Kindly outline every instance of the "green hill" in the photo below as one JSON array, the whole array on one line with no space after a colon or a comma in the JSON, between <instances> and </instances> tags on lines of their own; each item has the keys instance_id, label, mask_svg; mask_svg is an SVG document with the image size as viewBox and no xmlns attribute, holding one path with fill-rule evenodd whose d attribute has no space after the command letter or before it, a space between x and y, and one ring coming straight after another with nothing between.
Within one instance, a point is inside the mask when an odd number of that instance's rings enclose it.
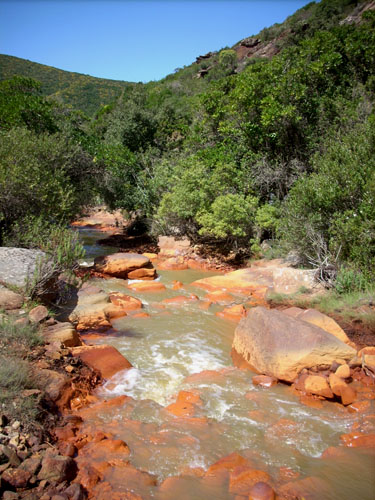
<instances>
[{"instance_id":1,"label":"green hill","mask_svg":"<svg viewBox=\"0 0 375 500\"><path fill-rule=\"evenodd\" d=\"M120 97L122 93L136 86L137 84L120 81L98 78L87 75L62 70L23 59L7 55L0 55L0 80L9 79L16 75L32 78L41 82L43 95L52 97L63 103L71 106L76 109L80 109L90 115L94 114L100 106L106 105Z\"/></svg>"}]
</instances>

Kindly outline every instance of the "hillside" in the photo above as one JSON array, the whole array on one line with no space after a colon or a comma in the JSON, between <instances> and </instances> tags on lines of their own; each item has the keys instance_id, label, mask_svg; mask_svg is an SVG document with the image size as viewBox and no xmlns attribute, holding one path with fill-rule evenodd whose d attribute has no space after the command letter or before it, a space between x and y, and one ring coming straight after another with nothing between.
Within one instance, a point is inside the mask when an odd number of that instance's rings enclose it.
<instances>
[{"instance_id":1,"label":"hillside","mask_svg":"<svg viewBox=\"0 0 375 500\"><path fill-rule=\"evenodd\" d=\"M331 0L318 3L312 2L297 11L283 22L264 29L259 34L242 39L232 47L199 55L193 63L158 81L145 84L150 89L159 89L158 93L172 90L174 94L189 96L203 92L211 81L215 81L231 74L240 73L256 59L268 59L279 53L284 49L312 36L316 30L328 29L341 24L357 24L361 22L362 14L367 10L375 9L375 1ZM144 85L129 82L98 78L83 74L66 71L16 57L0 54L0 80L8 79L16 75L32 78L41 82L43 96L50 96L64 104L83 111L91 116L101 107L118 99L123 93Z\"/></svg>"},{"instance_id":2,"label":"hillside","mask_svg":"<svg viewBox=\"0 0 375 500\"><path fill-rule=\"evenodd\" d=\"M0 80L9 79L16 75L32 78L42 83L42 94L46 96L51 96L60 102L73 107L75 109L80 109L89 115L93 115L99 107L110 103L118 98L125 91L134 87L137 84L120 81L98 78L87 75L62 70L16 57L0 54Z\"/></svg>"}]
</instances>

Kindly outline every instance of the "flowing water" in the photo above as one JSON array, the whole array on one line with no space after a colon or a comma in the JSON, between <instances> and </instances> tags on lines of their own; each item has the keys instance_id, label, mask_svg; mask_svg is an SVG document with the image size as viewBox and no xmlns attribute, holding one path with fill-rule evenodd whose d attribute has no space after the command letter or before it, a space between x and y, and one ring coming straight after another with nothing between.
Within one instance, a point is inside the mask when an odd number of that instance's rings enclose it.
<instances>
[{"instance_id":1,"label":"flowing water","mask_svg":"<svg viewBox=\"0 0 375 500\"><path fill-rule=\"evenodd\" d=\"M97 390L97 396L103 400L126 394L133 398L122 405L108 409L90 419L127 443L131 451L131 463L138 468L156 475L159 481L186 472L188 468L207 468L222 457L236 451L253 462L255 467L267 471L277 483L283 472L303 478L313 476L325 480L324 485L310 497L320 499L374 500L374 456L357 450L346 449L341 458L320 458L324 450L340 444L340 435L351 431L351 426L359 418L340 406L325 401L321 410L304 406L287 385L279 384L269 389L252 386L252 372L239 370L233 367L230 354L235 324L214 315L221 308L213 305L207 310L200 309L201 301L194 301L176 306L159 304L164 299L179 295L197 294L201 298L204 292L189 285L195 280L213 274L189 270L185 271L160 271L159 278L167 287L166 292L138 293L128 289L125 279L96 280L105 291L118 291L140 298L149 317L141 318L124 317L113 322L115 332L96 338L94 342L114 345L132 364L134 368L117 374ZM194 476L185 475L178 498L205 500L210 497L231 499L236 496L215 485L207 488ZM177 393L183 390L199 395L202 402L192 418L176 418L164 408L175 401ZM97 237L97 232L81 232L87 245L87 260L112 250L92 245L92 239ZM146 498L153 498L156 488L150 487L138 492ZM182 290L172 290L172 280L180 280L185 285ZM122 480L114 473L111 480L116 483Z\"/></svg>"}]
</instances>

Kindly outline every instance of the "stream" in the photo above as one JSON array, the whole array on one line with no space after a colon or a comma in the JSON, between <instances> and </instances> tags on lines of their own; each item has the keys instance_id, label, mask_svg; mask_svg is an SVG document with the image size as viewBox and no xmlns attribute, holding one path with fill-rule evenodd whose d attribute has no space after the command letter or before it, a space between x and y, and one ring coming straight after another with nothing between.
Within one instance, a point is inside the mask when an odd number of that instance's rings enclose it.
<instances>
[{"instance_id":1,"label":"stream","mask_svg":"<svg viewBox=\"0 0 375 500\"><path fill-rule=\"evenodd\" d=\"M87 417L87 424L103 428L126 442L131 451L130 462L137 468L157 476L159 483L171 476L183 475L175 491L175 499L185 498L194 500L247 498L228 492L219 481L204 482L199 479L201 472L226 455L237 452L253 463L255 468L265 471L272 477L274 484L282 484L291 480L315 477L324 481L309 497L324 500L373 500L375 490L374 479L374 456L360 450L344 448L345 452L340 456L321 458L322 453L330 446L340 446L340 435L351 432L353 423L360 417L350 413L340 405L324 401L321 409L304 406L288 385L280 384L268 389L252 385L253 373L234 368L230 355L233 336L236 324L215 315L223 307L212 305L207 311L201 308L201 300L177 305L160 304L163 299L194 293L201 299L206 293L189 285L196 280L216 273L188 270L184 271L158 271L159 279L166 287L166 291L138 293L128 289L126 280L114 279L98 279L92 280L107 292L116 291L142 299L143 309L150 317L123 317L112 322L115 330L105 335L89 336L90 343L112 344L132 363L133 368L116 374L94 393L101 401L124 395L132 397L124 403ZM179 391L187 391L195 396L198 402L195 413L187 418L177 418L164 408L174 402ZM86 249L86 260L117 250L95 244L95 240L107 235L94 230L81 229L80 234ZM164 498L154 485L131 485L131 490L145 498ZM121 482L121 476L115 469L106 479L115 485ZM182 281L182 290L172 290L174 280Z\"/></svg>"}]
</instances>

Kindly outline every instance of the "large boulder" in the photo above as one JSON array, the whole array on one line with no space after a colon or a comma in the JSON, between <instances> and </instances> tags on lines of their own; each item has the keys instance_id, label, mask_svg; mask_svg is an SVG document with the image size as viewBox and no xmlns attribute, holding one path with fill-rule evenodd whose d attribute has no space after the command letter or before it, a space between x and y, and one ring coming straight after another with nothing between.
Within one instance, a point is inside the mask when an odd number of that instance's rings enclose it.
<instances>
[{"instance_id":1,"label":"large boulder","mask_svg":"<svg viewBox=\"0 0 375 500\"><path fill-rule=\"evenodd\" d=\"M53 343L57 342L61 343L66 347L73 347L82 345L82 342L77 332L73 326L68 322L64 322L62 323L58 323L54 325L48 327L43 330L43 337L47 343Z\"/></svg>"},{"instance_id":2,"label":"large boulder","mask_svg":"<svg viewBox=\"0 0 375 500\"><path fill-rule=\"evenodd\" d=\"M41 251L28 249L8 247L0 247L0 282L6 285L11 285L23 289L33 279L36 268L39 262L46 257L45 253Z\"/></svg>"},{"instance_id":3,"label":"large boulder","mask_svg":"<svg viewBox=\"0 0 375 500\"><path fill-rule=\"evenodd\" d=\"M127 279L129 273L142 268L152 269L152 265L150 259L141 254L131 253L117 253L110 255L102 256L95 258L95 270L101 273L119 278ZM137 279L144 279L143 273L138 273ZM152 276L145 276L149 279L155 276L155 271Z\"/></svg>"},{"instance_id":4,"label":"large boulder","mask_svg":"<svg viewBox=\"0 0 375 500\"><path fill-rule=\"evenodd\" d=\"M269 310L262 307L251 308L246 318L242 319L235 331L233 347L256 371L291 383L304 368L329 368L336 359L349 360L355 356L356 352L353 348L344 343L331 334L314 325L288 316L277 310Z\"/></svg>"}]
</instances>

